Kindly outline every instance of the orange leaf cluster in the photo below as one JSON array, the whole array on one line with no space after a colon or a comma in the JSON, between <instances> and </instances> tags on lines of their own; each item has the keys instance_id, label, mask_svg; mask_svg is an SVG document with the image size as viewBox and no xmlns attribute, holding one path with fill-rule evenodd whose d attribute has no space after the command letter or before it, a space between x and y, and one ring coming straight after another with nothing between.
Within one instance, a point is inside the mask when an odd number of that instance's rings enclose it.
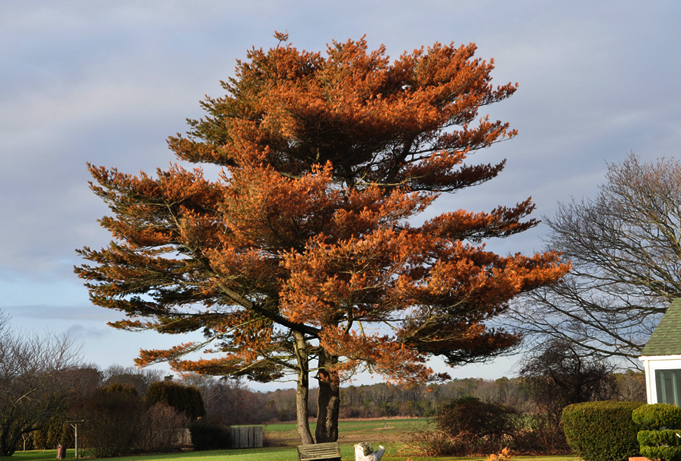
<instances>
[{"instance_id":1,"label":"orange leaf cluster","mask_svg":"<svg viewBox=\"0 0 681 461\"><path fill-rule=\"evenodd\" d=\"M479 109L513 95L517 85L491 86L493 63L474 58L475 46L434 45L390 60L383 47L369 52L365 39L331 44L324 55L287 46L249 51L247 62L238 62L235 76L223 84L227 95L204 100L205 119L191 121L188 135L169 138L169 145L179 159L222 166L220 179L208 181L199 169L190 171L174 165L152 176L123 174L114 169L91 166L92 190L110 206L113 214L100 222L115 238L107 248L78 250L89 263L75 268L89 290L93 304L122 311L128 318L112 325L124 329L154 329L162 333L204 332L205 342L181 345L166 351L142 351L138 365L168 360L178 371L243 376L267 382L289 372L306 374L312 370L309 360L317 357L319 374L334 380L365 368L398 381L426 380L433 373L424 365L429 356L442 355L451 365L485 359L518 344L517 335L488 328L486 322L503 312L511 299L520 293L558 280L568 269L555 254L500 256L485 250L482 240L511 236L538 224L527 217L535 207L530 200L487 212L451 211L413 227L410 219L427 209L440 194L480 184L497 176L505 165L466 165L470 153L516 135L508 124L478 116ZM202 349L218 355L208 359L188 359L185 355Z\"/></svg>"}]
</instances>

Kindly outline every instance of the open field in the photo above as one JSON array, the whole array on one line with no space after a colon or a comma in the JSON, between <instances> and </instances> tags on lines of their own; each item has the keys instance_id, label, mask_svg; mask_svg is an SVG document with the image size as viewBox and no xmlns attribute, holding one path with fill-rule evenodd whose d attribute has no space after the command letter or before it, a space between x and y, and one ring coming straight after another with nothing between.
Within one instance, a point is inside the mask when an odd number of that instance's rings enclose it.
<instances>
[{"instance_id":1,"label":"open field","mask_svg":"<svg viewBox=\"0 0 681 461\"><path fill-rule=\"evenodd\" d=\"M339 443L350 443L365 442L387 444L400 441L405 434L427 429L430 419L426 418L412 418L410 419L393 419L343 420L339 421ZM265 435L266 441L273 445L295 446L299 444L299 440L295 423L279 423L265 425ZM311 430L314 435L316 424L311 422Z\"/></svg>"},{"instance_id":2,"label":"open field","mask_svg":"<svg viewBox=\"0 0 681 461\"><path fill-rule=\"evenodd\" d=\"M298 458L295 447L299 442L294 423L278 423L265 425L265 438L272 446L260 449L238 450L226 450L144 455L120 458L125 461L159 461L166 460L189 461L294 461ZM339 422L339 440L343 460L354 460L354 444L362 441L371 442L375 447L380 443L388 449L382 460L391 461L406 461L407 457L398 455L398 449L407 434L428 428L429 419L415 419L344 420ZM40 461L55 460L56 450L23 452L18 451L10 458L3 458L14 461ZM580 461L576 456L552 456L534 457L518 456L513 461ZM477 461L485 459L485 457L462 458L458 457L442 457L438 461ZM71 448L67 453L67 460L74 460L75 454ZM423 461L433 458L409 457L414 461ZM310 429L314 432L314 423Z\"/></svg>"}]
</instances>

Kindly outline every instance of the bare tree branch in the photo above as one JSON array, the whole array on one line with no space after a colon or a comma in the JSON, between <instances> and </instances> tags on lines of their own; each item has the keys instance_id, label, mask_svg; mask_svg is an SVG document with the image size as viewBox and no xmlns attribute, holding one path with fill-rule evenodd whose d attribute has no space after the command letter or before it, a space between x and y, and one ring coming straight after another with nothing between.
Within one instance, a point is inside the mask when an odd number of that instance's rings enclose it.
<instances>
[{"instance_id":1,"label":"bare tree branch","mask_svg":"<svg viewBox=\"0 0 681 461\"><path fill-rule=\"evenodd\" d=\"M548 240L548 248L562 252L564 260L571 260L574 270L561 282L535 291L515 304L512 317L517 327L532 339L544 341L547 336L576 344L587 353L621 358L638 367L637 358L671 300L681 294L681 163L673 159L661 159L654 163L643 163L633 154L621 163L608 165L607 180L595 198L561 203L555 218L547 220L551 230Z\"/></svg>"},{"instance_id":2,"label":"bare tree branch","mask_svg":"<svg viewBox=\"0 0 681 461\"><path fill-rule=\"evenodd\" d=\"M61 375L65 371L76 367L79 362L78 350L67 336L19 334L10 329L8 317L0 311L0 457L9 456L13 454L21 437L46 425L52 416L62 409L68 395L69 387Z\"/></svg>"}]
</instances>

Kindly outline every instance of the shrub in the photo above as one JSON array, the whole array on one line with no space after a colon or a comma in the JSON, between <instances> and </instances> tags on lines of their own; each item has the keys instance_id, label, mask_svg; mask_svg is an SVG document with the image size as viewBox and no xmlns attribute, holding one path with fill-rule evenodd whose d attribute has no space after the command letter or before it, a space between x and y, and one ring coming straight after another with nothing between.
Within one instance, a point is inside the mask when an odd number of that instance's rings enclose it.
<instances>
[{"instance_id":1,"label":"shrub","mask_svg":"<svg viewBox=\"0 0 681 461\"><path fill-rule=\"evenodd\" d=\"M639 452L639 445L636 437L639 427L632 419L632 412L644 403L637 402L600 401L602 402L586 402L567 406L563 411L563 421L565 433L568 443L577 455L586 461L623 461L632 456L637 456Z\"/></svg>"},{"instance_id":2,"label":"shrub","mask_svg":"<svg viewBox=\"0 0 681 461\"><path fill-rule=\"evenodd\" d=\"M451 454L457 452L457 447L461 445L457 440L440 431L425 430L412 432L409 437L398 451L399 456L439 457Z\"/></svg>"},{"instance_id":3,"label":"shrub","mask_svg":"<svg viewBox=\"0 0 681 461\"><path fill-rule=\"evenodd\" d=\"M108 386L97 389L90 398L85 400L79 412L78 419L86 419L82 433L83 444L94 457L109 457L129 453L135 446L143 427L146 407L133 385L115 383Z\"/></svg>"},{"instance_id":4,"label":"shrub","mask_svg":"<svg viewBox=\"0 0 681 461\"><path fill-rule=\"evenodd\" d=\"M138 443L138 447L145 452L164 452L171 451L178 442L179 431L186 427L187 421L187 417L166 404L158 402L147 410L145 417L145 423Z\"/></svg>"},{"instance_id":5,"label":"shrub","mask_svg":"<svg viewBox=\"0 0 681 461\"><path fill-rule=\"evenodd\" d=\"M551 420L544 415L521 415L502 405L495 405L481 402L476 399L464 398L452 402L438 411L438 429L413 432L400 449L400 456L412 456L431 457L496 453L512 450L514 454L522 454L526 455L570 453L570 447L566 444L564 433L557 434ZM502 417L495 413L501 406ZM503 429L491 431L489 426ZM499 420L505 421L502 425Z\"/></svg>"},{"instance_id":6,"label":"shrub","mask_svg":"<svg viewBox=\"0 0 681 461\"><path fill-rule=\"evenodd\" d=\"M468 433L475 434L481 437L488 437L499 438L506 434L512 434L515 430L517 411L511 407L499 404L483 402L474 397L463 397L442 406L437 415L436 419L439 429L451 435L456 435L462 433Z\"/></svg>"},{"instance_id":7,"label":"shrub","mask_svg":"<svg viewBox=\"0 0 681 461\"><path fill-rule=\"evenodd\" d=\"M229 432L227 427L205 419L201 419L190 424L189 427L193 446L195 450L211 450L229 448Z\"/></svg>"},{"instance_id":8,"label":"shrub","mask_svg":"<svg viewBox=\"0 0 681 461\"><path fill-rule=\"evenodd\" d=\"M159 381L151 384L147 390L146 399L147 403L151 406L159 402L164 403L174 408L179 412L184 414L188 417L190 421L194 421L198 418L206 415L204 404L200 391L194 386L187 386L171 381Z\"/></svg>"},{"instance_id":9,"label":"shrub","mask_svg":"<svg viewBox=\"0 0 681 461\"><path fill-rule=\"evenodd\" d=\"M641 446L654 446L658 445L675 446L681 446L681 431L670 429L671 430L649 431L639 431L637 437L638 441Z\"/></svg>"},{"instance_id":10,"label":"shrub","mask_svg":"<svg viewBox=\"0 0 681 461\"><path fill-rule=\"evenodd\" d=\"M180 430L186 427L187 417L162 402L149 407L139 395L135 387L131 384L114 383L110 385L98 388L90 396L82 397L71 406L71 419L86 420L79 428L79 445L85 448L95 458L123 455L133 452L157 452L172 451L179 442ZM62 442L72 443L73 430L68 423L66 432L71 438L62 438Z\"/></svg>"},{"instance_id":11,"label":"shrub","mask_svg":"<svg viewBox=\"0 0 681 461\"><path fill-rule=\"evenodd\" d=\"M470 454L500 452L516 433L519 413L511 407L499 404L483 402L473 397L464 397L443 405L436 416L436 420L439 430L448 436L451 454Z\"/></svg>"},{"instance_id":12,"label":"shrub","mask_svg":"<svg viewBox=\"0 0 681 461\"><path fill-rule=\"evenodd\" d=\"M681 459L681 431L677 430L669 429L659 431L653 430L640 431L638 434L638 441L640 445L640 450L642 455L650 459L657 459L665 461L673 461Z\"/></svg>"},{"instance_id":13,"label":"shrub","mask_svg":"<svg viewBox=\"0 0 681 461\"><path fill-rule=\"evenodd\" d=\"M654 404L644 405L636 409L632 414L633 419L640 427L643 430L677 429L681 429L681 408L670 404L659 404Z\"/></svg>"},{"instance_id":14,"label":"shrub","mask_svg":"<svg viewBox=\"0 0 681 461\"><path fill-rule=\"evenodd\" d=\"M633 411L632 418L643 430L638 433L638 438L641 454L651 459L659 459L665 461L676 461L681 460L681 431L673 429L681 429L681 408L668 404L652 404L643 406Z\"/></svg>"},{"instance_id":15,"label":"shrub","mask_svg":"<svg viewBox=\"0 0 681 461\"><path fill-rule=\"evenodd\" d=\"M641 450L641 454L649 459L653 459L665 461L678 461L681 457L681 447L677 446L649 446L643 447L642 445Z\"/></svg>"},{"instance_id":16,"label":"shrub","mask_svg":"<svg viewBox=\"0 0 681 461\"><path fill-rule=\"evenodd\" d=\"M555 425L555 418L553 414L546 413L524 414L522 420L524 424L520 426L518 431L513 441L513 451L517 453L538 455L561 454L571 453L572 451L566 440L562 424Z\"/></svg>"}]
</instances>

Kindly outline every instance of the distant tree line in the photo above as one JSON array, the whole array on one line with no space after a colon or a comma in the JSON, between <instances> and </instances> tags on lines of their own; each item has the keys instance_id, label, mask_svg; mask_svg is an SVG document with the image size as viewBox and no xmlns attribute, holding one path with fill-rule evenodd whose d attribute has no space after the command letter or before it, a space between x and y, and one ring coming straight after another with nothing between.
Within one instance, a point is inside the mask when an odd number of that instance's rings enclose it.
<instances>
[{"instance_id":1,"label":"distant tree line","mask_svg":"<svg viewBox=\"0 0 681 461\"><path fill-rule=\"evenodd\" d=\"M177 447L177 429L188 427L207 433L224 433L224 426L296 420L296 390L290 389L262 392L252 390L239 380L190 375L175 380L159 371L115 366L103 370L80 362L77 353L66 338L18 335L9 328L5 317L0 318L0 446L3 456L10 456L16 449L54 448L59 444L73 447L73 424L79 423L80 447L86 447L93 456L110 456L132 452L164 451ZM562 408L573 403L598 400L645 401L644 374L635 372L617 373L607 360L581 355L571 342L554 340L526 355L518 377L493 380L475 379L453 379L442 383L399 385L380 383L372 385L347 385L341 389L340 418L431 417L445 421L444 414L454 408L452 402L467 402L471 400L499 406L499 414L522 414L531 416L547 447L564 447L560 417ZM311 417L317 417L316 389L311 389L309 407Z\"/></svg>"},{"instance_id":2,"label":"distant tree line","mask_svg":"<svg viewBox=\"0 0 681 461\"><path fill-rule=\"evenodd\" d=\"M394 417L428 417L435 416L443 403L465 397L474 397L484 402L498 403L512 407L522 413L534 413L557 406L562 407L572 402L562 402L563 392L554 392L556 404L549 402L541 382L550 387L559 388L559 384L548 381L533 369L533 374L529 372L524 377L502 378L491 380L471 378L453 379L445 383L398 385L379 383L371 385L349 385L341 388L340 417L344 419ZM295 389L283 389L267 392L250 391L241 381L224 380L195 376L187 380L201 390L207 413L219 418L227 425L270 423L295 420ZM636 372L615 373L608 370L600 380L608 383L603 392L590 393L585 390L575 398L586 401L596 399L645 401L645 383L643 374ZM310 412L312 417L316 417L316 388L310 391ZM566 373L553 375L567 377L568 369ZM579 376L571 382L579 383Z\"/></svg>"}]
</instances>

